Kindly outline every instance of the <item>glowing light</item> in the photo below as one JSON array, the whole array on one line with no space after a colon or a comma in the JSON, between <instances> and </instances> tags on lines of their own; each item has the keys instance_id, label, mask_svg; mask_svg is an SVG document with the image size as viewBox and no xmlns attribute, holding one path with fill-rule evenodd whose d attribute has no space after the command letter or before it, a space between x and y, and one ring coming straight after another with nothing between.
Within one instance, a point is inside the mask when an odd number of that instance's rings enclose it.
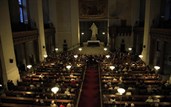
<instances>
[{"instance_id":1,"label":"glowing light","mask_svg":"<svg viewBox=\"0 0 171 107\"><path fill-rule=\"evenodd\" d=\"M106 58L109 58L110 56L111 55L106 55Z\"/></svg>"},{"instance_id":2,"label":"glowing light","mask_svg":"<svg viewBox=\"0 0 171 107\"><path fill-rule=\"evenodd\" d=\"M45 54L44 57L45 58L47 58L49 56Z\"/></svg>"},{"instance_id":3,"label":"glowing light","mask_svg":"<svg viewBox=\"0 0 171 107\"><path fill-rule=\"evenodd\" d=\"M128 48L129 51L132 51L132 48Z\"/></svg>"},{"instance_id":4,"label":"glowing light","mask_svg":"<svg viewBox=\"0 0 171 107\"><path fill-rule=\"evenodd\" d=\"M121 96L124 92L125 94L125 89L123 88L118 88L117 90L120 94Z\"/></svg>"},{"instance_id":5,"label":"glowing light","mask_svg":"<svg viewBox=\"0 0 171 107\"><path fill-rule=\"evenodd\" d=\"M71 65L67 65L66 67L69 71L71 69Z\"/></svg>"},{"instance_id":6,"label":"glowing light","mask_svg":"<svg viewBox=\"0 0 171 107\"><path fill-rule=\"evenodd\" d=\"M110 66L109 68L112 70L116 69L115 68L115 66Z\"/></svg>"},{"instance_id":7,"label":"glowing light","mask_svg":"<svg viewBox=\"0 0 171 107\"><path fill-rule=\"evenodd\" d=\"M55 51L58 51L60 49L56 48L55 47Z\"/></svg>"},{"instance_id":8,"label":"glowing light","mask_svg":"<svg viewBox=\"0 0 171 107\"><path fill-rule=\"evenodd\" d=\"M107 48L104 48L104 51L107 51Z\"/></svg>"},{"instance_id":9,"label":"glowing light","mask_svg":"<svg viewBox=\"0 0 171 107\"><path fill-rule=\"evenodd\" d=\"M80 51L82 51L82 48L77 49Z\"/></svg>"},{"instance_id":10,"label":"glowing light","mask_svg":"<svg viewBox=\"0 0 171 107\"><path fill-rule=\"evenodd\" d=\"M58 87L54 87L50 89L52 90L51 91L55 94L59 91L59 88Z\"/></svg>"},{"instance_id":11,"label":"glowing light","mask_svg":"<svg viewBox=\"0 0 171 107\"><path fill-rule=\"evenodd\" d=\"M143 56L143 55L139 55L139 56L142 60Z\"/></svg>"},{"instance_id":12,"label":"glowing light","mask_svg":"<svg viewBox=\"0 0 171 107\"><path fill-rule=\"evenodd\" d=\"M78 55L74 55L74 58L78 58Z\"/></svg>"},{"instance_id":13,"label":"glowing light","mask_svg":"<svg viewBox=\"0 0 171 107\"><path fill-rule=\"evenodd\" d=\"M159 66L154 66L154 69L158 71L160 68Z\"/></svg>"},{"instance_id":14,"label":"glowing light","mask_svg":"<svg viewBox=\"0 0 171 107\"><path fill-rule=\"evenodd\" d=\"M105 35L105 32L102 32L103 35Z\"/></svg>"},{"instance_id":15,"label":"glowing light","mask_svg":"<svg viewBox=\"0 0 171 107\"><path fill-rule=\"evenodd\" d=\"M30 69L32 68L32 65L27 65L27 68Z\"/></svg>"}]
</instances>

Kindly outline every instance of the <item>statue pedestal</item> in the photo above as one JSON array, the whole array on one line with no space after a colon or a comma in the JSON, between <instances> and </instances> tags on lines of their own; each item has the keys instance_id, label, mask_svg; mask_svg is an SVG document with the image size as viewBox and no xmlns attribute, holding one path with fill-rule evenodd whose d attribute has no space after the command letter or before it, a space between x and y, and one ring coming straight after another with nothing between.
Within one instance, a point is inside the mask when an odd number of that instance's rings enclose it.
<instances>
[{"instance_id":1,"label":"statue pedestal","mask_svg":"<svg viewBox=\"0 0 171 107\"><path fill-rule=\"evenodd\" d=\"M98 39L97 38L92 36L91 39L92 40L94 41Z\"/></svg>"},{"instance_id":2,"label":"statue pedestal","mask_svg":"<svg viewBox=\"0 0 171 107\"><path fill-rule=\"evenodd\" d=\"M93 47L100 46L100 41L98 40L88 40L87 43L88 45L86 46Z\"/></svg>"}]
</instances>

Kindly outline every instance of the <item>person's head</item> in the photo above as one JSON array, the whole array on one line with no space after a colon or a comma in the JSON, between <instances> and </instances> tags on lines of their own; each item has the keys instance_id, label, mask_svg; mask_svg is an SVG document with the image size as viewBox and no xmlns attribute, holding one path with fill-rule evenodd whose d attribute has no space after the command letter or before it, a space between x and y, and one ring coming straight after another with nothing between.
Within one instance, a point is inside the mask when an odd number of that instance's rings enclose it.
<instances>
[{"instance_id":1,"label":"person's head","mask_svg":"<svg viewBox=\"0 0 171 107\"><path fill-rule=\"evenodd\" d=\"M148 96L148 99L152 99L152 96Z\"/></svg>"},{"instance_id":2,"label":"person's head","mask_svg":"<svg viewBox=\"0 0 171 107\"><path fill-rule=\"evenodd\" d=\"M134 103L131 103L131 107L135 107Z\"/></svg>"},{"instance_id":3,"label":"person's head","mask_svg":"<svg viewBox=\"0 0 171 107\"><path fill-rule=\"evenodd\" d=\"M51 104L54 104L56 102L53 100L52 99Z\"/></svg>"}]
</instances>

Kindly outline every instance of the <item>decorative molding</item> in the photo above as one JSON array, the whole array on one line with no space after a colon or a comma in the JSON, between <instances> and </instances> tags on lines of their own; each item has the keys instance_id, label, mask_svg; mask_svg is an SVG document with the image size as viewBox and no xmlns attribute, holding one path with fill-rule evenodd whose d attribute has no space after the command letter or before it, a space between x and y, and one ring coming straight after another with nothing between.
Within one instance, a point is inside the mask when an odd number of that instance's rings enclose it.
<instances>
[{"instance_id":1,"label":"decorative molding","mask_svg":"<svg viewBox=\"0 0 171 107\"><path fill-rule=\"evenodd\" d=\"M133 30L134 33L142 33L140 34L144 33L144 27L134 27Z\"/></svg>"},{"instance_id":2,"label":"decorative molding","mask_svg":"<svg viewBox=\"0 0 171 107\"><path fill-rule=\"evenodd\" d=\"M13 39L14 45L24 43L30 41L32 41L38 39L38 34L39 36L38 31L39 30L34 30L32 31L27 31L15 32L11 33L13 34Z\"/></svg>"},{"instance_id":3,"label":"decorative molding","mask_svg":"<svg viewBox=\"0 0 171 107\"><path fill-rule=\"evenodd\" d=\"M109 33L111 38L112 38L119 35L131 35L132 31L131 29L133 28L130 26L112 26L110 27L109 28Z\"/></svg>"},{"instance_id":4,"label":"decorative molding","mask_svg":"<svg viewBox=\"0 0 171 107\"><path fill-rule=\"evenodd\" d=\"M171 39L171 29L167 29L155 28L151 28L150 32L150 36L153 38L162 40L166 41L170 41ZM143 34L144 32L144 28L142 27L135 27L137 28L133 28L135 29L133 30L135 34Z\"/></svg>"},{"instance_id":5,"label":"decorative molding","mask_svg":"<svg viewBox=\"0 0 171 107\"><path fill-rule=\"evenodd\" d=\"M49 37L52 36L50 37L55 36L55 28L47 28L49 29L45 29L45 39L51 38Z\"/></svg>"},{"instance_id":6,"label":"decorative molding","mask_svg":"<svg viewBox=\"0 0 171 107\"><path fill-rule=\"evenodd\" d=\"M152 34L163 35L167 35L171 37L171 29L162 29L156 28L152 28L150 32Z\"/></svg>"}]
</instances>

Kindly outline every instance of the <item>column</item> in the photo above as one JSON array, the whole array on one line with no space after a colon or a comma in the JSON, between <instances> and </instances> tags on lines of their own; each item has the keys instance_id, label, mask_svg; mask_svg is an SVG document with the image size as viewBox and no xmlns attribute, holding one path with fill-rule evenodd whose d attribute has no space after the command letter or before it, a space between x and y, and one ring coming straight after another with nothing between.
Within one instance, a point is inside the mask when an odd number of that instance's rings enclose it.
<instances>
[{"instance_id":1,"label":"column","mask_svg":"<svg viewBox=\"0 0 171 107\"><path fill-rule=\"evenodd\" d=\"M147 64L149 64L149 43L150 39L149 41L150 37L149 33L150 31L150 12L151 8L150 10L151 4L151 0L146 0L145 11L145 17L144 32L143 45L143 49L142 53L143 57L142 60Z\"/></svg>"},{"instance_id":2,"label":"column","mask_svg":"<svg viewBox=\"0 0 171 107\"><path fill-rule=\"evenodd\" d=\"M0 57L2 65L2 71L4 84L6 85L8 79L9 80L13 80L13 81L16 85L17 80L21 79L20 78L19 72L17 67L16 64L16 60L14 51L14 47L12 33L10 19L9 13L8 0L0 0L0 15L1 13L0 21L1 25L0 26Z\"/></svg>"},{"instance_id":3,"label":"column","mask_svg":"<svg viewBox=\"0 0 171 107\"><path fill-rule=\"evenodd\" d=\"M160 13L160 7L161 1L159 0L146 0L145 11L145 17L144 32L143 45L143 49L142 54L143 56L142 60L147 64L149 64L150 50L150 28L152 24L152 20L154 20Z\"/></svg>"},{"instance_id":4,"label":"column","mask_svg":"<svg viewBox=\"0 0 171 107\"><path fill-rule=\"evenodd\" d=\"M79 5L78 0L70 0L71 4L70 3L71 9L71 28L72 40L72 44L71 45L73 46L78 44L79 42L80 44L80 36L79 21L79 8L77 7L79 7L78 3Z\"/></svg>"},{"instance_id":5,"label":"column","mask_svg":"<svg viewBox=\"0 0 171 107\"><path fill-rule=\"evenodd\" d=\"M59 30L57 28L57 11L56 13L57 7L57 0L49 0L49 8L50 6L49 11L49 18L51 23L52 21L53 27L54 25L55 31ZM57 38L57 33L55 33L55 39L54 37L55 41L55 47L53 48L59 48L59 46L57 44L58 36ZM61 49L60 48L60 50L61 50Z\"/></svg>"},{"instance_id":6,"label":"column","mask_svg":"<svg viewBox=\"0 0 171 107\"><path fill-rule=\"evenodd\" d=\"M46 52L45 37L44 27L43 16L42 0L29 0L28 3L29 1L30 14L31 20L35 21L37 26L39 35L38 39L39 49L39 60L42 61L44 60L44 55L48 54Z\"/></svg>"},{"instance_id":7,"label":"column","mask_svg":"<svg viewBox=\"0 0 171 107\"><path fill-rule=\"evenodd\" d=\"M49 10L50 19L54 25L56 32L56 47L58 47L61 51L63 47L63 42L65 39L69 47L76 45L80 42L79 27L79 23L78 0L50 0L49 3Z\"/></svg>"},{"instance_id":8,"label":"column","mask_svg":"<svg viewBox=\"0 0 171 107\"><path fill-rule=\"evenodd\" d=\"M139 42L136 42L137 38L137 34L135 33L133 33L134 25L135 27L136 21L140 20L139 19L140 5L140 0L131 0L132 3L131 6L132 4L131 8L132 6L131 11L131 28L132 26L131 33L131 38L132 42L130 42L130 47L132 47L132 51L133 53L137 53L136 50L137 52L137 47L139 47L135 44Z\"/></svg>"}]
</instances>

